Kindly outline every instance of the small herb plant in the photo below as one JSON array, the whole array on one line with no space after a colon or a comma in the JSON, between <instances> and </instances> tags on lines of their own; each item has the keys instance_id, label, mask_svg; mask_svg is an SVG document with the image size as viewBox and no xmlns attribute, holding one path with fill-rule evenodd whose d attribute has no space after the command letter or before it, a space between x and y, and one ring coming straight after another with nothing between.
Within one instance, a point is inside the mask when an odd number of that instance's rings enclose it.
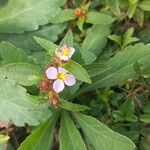
<instances>
[{"instance_id":1,"label":"small herb plant","mask_svg":"<svg viewBox=\"0 0 150 150\"><path fill-rule=\"evenodd\" d=\"M0 150L3 149L13 150L17 149L22 150L83 150L149 150L150 146L150 130L149 126L150 120L150 46L150 12L150 0L82 0L84 1L73 0L69 1L65 0L7 0L9 1L1 0L0 5L0 103Z\"/></svg>"}]
</instances>

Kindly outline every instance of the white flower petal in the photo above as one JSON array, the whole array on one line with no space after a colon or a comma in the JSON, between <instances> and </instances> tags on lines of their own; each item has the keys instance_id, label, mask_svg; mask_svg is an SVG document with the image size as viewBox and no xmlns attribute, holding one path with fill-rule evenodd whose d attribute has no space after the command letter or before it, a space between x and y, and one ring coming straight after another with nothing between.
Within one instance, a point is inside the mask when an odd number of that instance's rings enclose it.
<instances>
[{"instance_id":1,"label":"white flower petal","mask_svg":"<svg viewBox=\"0 0 150 150\"><path fill-rule=\"evenodd\" d=\"M70 53L69 57L71 58L74 53L75 53L75 49L72 47L68 48L70 49Z\"/></svg>"},{"instance_id":2,"label":"white flower petal","mask_svg":"<svg viewBox=\"0 0 150 150\"><path fill-rule=\"evenodd\" d=\"M69 60L69 57L67 56L60 55L62 56L58 57L62 60L67 61Z\"/></svg>"},{"instance_id":3,"label":"white flower petal","mask_svg":"<svg viewBox=\"0 0 150 150\"><path fill-rule=\"evenodd\" d=\"M49 67L46 71L46 75L48 79L56 79L57 77L58 72L56 68L54 67Z\"/></svg>"},{"instance_id":4,"label":"white flower petal","mask_svg":"<svg viewBox=\"0 0 150 150\"><path fill-rule=\"evenodd\" d=\"M70 74L68 74L66 79L64 81L67 86L71 86L75 84L76 82L76 80L74 76Z\"/></svg>"},{"instance_id":5,"label":"white flower petal","mask_svg":"<svg viewBox=\"0 0 150 150\"><path fill-rule=\"evenodd\" d=\"M65 86L63 80L57 79L58 80L54 81L53 86L54 91L57 93L61 92L61 90L62 92Z\"/></svg>"},{"instance_id":6,"label":"white flower petal","mask_svg":"<svg viewBox=\"0 0 150 150\"><path fill-rule=\"evenodd\" d=\"M63 69L65 68L59 67L58 68L58 72L61 73L67 73L67 70Z\"/></svg>"}]
</instances>

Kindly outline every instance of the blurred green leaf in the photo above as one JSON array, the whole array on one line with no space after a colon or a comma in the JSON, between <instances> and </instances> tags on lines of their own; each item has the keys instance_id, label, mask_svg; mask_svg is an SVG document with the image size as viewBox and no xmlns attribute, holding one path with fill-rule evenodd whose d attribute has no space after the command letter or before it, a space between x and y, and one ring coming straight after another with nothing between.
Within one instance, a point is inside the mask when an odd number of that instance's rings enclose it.
<instances>
[{"instance_id":1,"label":"blurred green leaf","mask_svg":"<svg viewBox=\"0 0 150 150\"><path fill-rule=\"evenodd\" d=\"M70 47L73 47L74 44L73 39L73 34L71 30L69 29L66 34L62 41L61 40L60 47L61 45L61 44L65 44Z\"/></svg>"},{"instance_id":2,"label":"blurred green leaf","mask_svg":"<svg viewBox=\"0 0 150 150\"><path fill-rule=\"evenodd\" d=\"M121 12L120 11L119 4L118 0L107 0L108 2L108 4L111 10L115 15L119 16Z\"/></svg>"},{"instance_id":3,"label":"blurred green leaf","mask_svg":"<svg viewBox=\"0 0 150 150\"><path fill-rule=\"evenodd\" d=\"M50 0L46 0L42 1L40 0L36 0L31 2L30 0L21 0L23 1L17 0L12 0L7 2L7 6L6 4L3 8L0 8L0 32L7 33L22 33L25 31L31 31L36 30L40 27L39 26L47 24L52 18L58 14L60 10L60 5L61 7L64 3L64 1L60 2L60 0L54 0L56 1Z\"/></svg>"},{"instance_id":4,"label":"blurred green leaf","mask_svg":"<svg viewBox=\"0 0 150 150\"><path fill-rule=\"evenodd\" d=\"M61 23L71 20L75 19L74 10L72 9L65 9L63 10L50 21L52 23Z\"/></svg>"},{"instance_id":5,"label":"blurred green leaf","mask_svg":"<svg viewBox=\"0 0 150 150\"><path fill-rule=\"evenodd\" d=\"M13 63L11 64L10 64L0 67L0 78L3 79L7 79L15 82L16 83L27 86L30 86L34 84L38 84L41 79L42 79L42 75L41 70L39 67L29 64L23 63Z\"/></svg>"},{"instance_id":6,"label":"blurred green leaf","mask_svg":"<svg viewBox=\"0 0 150 150\"><path fill-rule=\"evenodd\" d=\"M87 16L86 23L97 24L105 25L106 24L110 24L114 22L116 20L109 15L98 12L94 11L96 12L92 11L88 13Z\"/></svg>"},{"instance_id":7,"label":"blurred green leaf","mask_svg":"<svg viewBox=\"0 0 150 150\"><path fill-rule=\"evenodd\" d=\"M102 50L105 46L107 42L107 37L110 33L110 26L108 25L93 25L92 27L88 29L86 36L81 46L82 52L81 50L82 56L82 57L84 60L86 64L90 64L91 63L95 60L96 60L97 56L102 53Z\"/></svg>"},{"instance_id":8,"label":"blurred green leaf","mask_svg":"<svg viewBox=\"0 0 150 150\"><path fill-rule=\"evenodd\" d=\"M118 121L122 122L125 121L125 118L122 112L118 110L114 110L112 113L112 117Z\"/></svg>"},{"instance_id":9,"label":"blurred green leaf","mask_svg":"<svg viewBox=\"0 0 150 150\"><path fill-rule=\"evenodd\" d=\"M128 16L130 20L134 15L136 10L137 4L130 4L128 10Z\"/></svg>"},{"instance_id":10,"label":"blurred green leaf","mask_svg":"<svg viewBox=\"0 0 150 150\"><path fill-rule=\"evenodd\" d=\"M103 73L108 70L111 69L110 67L104 64L100 63L94 63L87 65L83 65L83 67L87 70L87 74L88 73L90 77L94 77L102 73Z\"/></svg>"},{"instance_id":11,"label":"blurred green leaf","mask_svg":"<svg viewBox=\"0 0 150 150\"><path fill-rule=\"evenodd\" d=\"M138 1L139 0L128 0L132 5L136 4Z\"/></svg>"},{"instance_id":12,"label":"blurred green leaf","mask_svg":"<svg viewBox=\"0 0 150 150\"><path fill-rule=\"evenodd\" d=\"M122 113L126 116L130 115L134 113L135 109L134 99L130 98L126 100L123 104L121 109Z\"/></svg>"},{"instance_id":13,"label":"blurred green leaf","mask_svg":"<svg viewBox=\"0 0 150 150\"><path fill-rule=\"evenodd\" d=\"M150 11L150 1L148 0L145 0L141 1L138 5L139 8L145 11Z\"/></svg>"},{"instance_id":14,"label":"blurred green leaf","mask_svg":"<svg viewBox=\"0 0 150 150\"><path fill-rule=\"evenodd\" d=\"M105 64L111 68L107 71L93 78L92 79L93 83L92 84L87 86L88 85L83 86L77 94L84 92L90 91L95 89L104 87L113 86L119 84L124 84L129 79L136 79L138 78L138 74L134 71L134 66L133 68L134 63L138 61L139 62L142 64L143 64L143 68L146 70L149 70L150 64L150 60L149 62L150 57L150 53L149 48L150 50L150 46L149 44L145 45L140 43L133 46L129 46L125 48L122 52L117 53L115 56L105 63Z\"/></svg>"},{"instance_id":15,"label":"blurred green leaf","mask_svg":"<svg viewBox=\"0 0 150 150\"><path fill-rule=\"evenodd\" d=\"M119 149L126 150L133 150L135 147L134 143L129 139L126 137L115 132L110 129L105 125L100 122L94 118L89 116L78 113L79 114L74 114L75 118L76 118L77 122L83 131L85 135L89 140L90 142L93 146L95 150L103 149L104 150L109 150L107 149L116 150L121 150Z\"/></svg>"},{"instance_id":16,"label":"blurred green leaf","mask_svg":"<svg viewBox=\"0 0 150 150\"><path fill-rule=\"evenodd\" d=\"M127 30L123 36L123 41L122 50L124 48L129 44L133 42L135 42L139 40L138 38L134 37L132 37L134 30L133 26L132 28L130 28Z\"/></svg>"},{"instance_id":17,"label":"blurred green leaf","mask_svg":"<svg viewBox=\"0 0 150 150\"><path fill-rule=\"evenodd\" d=\"M85 32L83 31L83 27L85 20L84 16L83 18L79 18L77 22L78 28L81 30L79 31Z\"/></svg>"},{"instance_id":18,"label":"blurred green leaf","mask_svg":"<svg viewBox=\"0 0 150 150\"><path fill-rule=\"evenodd\" d=\"M36 150L48 150L52 148L53 146L53 142L54 130L56 122L58 118L58 114L53 114L48 120L43 123L27 137L20 146L19 149L20 150L25 150L29 149Z\"/></svg>"},{"instance_id":19,"label":"blurred green leaf","mask_svg":"<svg viewBox=\"0 0 150 150\"><path fill-rule=\"evenodd\" d=\"M29 100L26 91L26 89L14 83L7 80L1 80L0 78L0 99L1 103L0 108L0 115L2 120L7 121L11 120L16 126L23 126L26 124L33 126L34 126L38 125L40 121L47 119L51 114L51 111L50 111L46 108L42 110L30 110L31 107L32 109L35 105L30 101Z\"/></svg>"},{"instance_id":20,"label":"blurred green leaf","mask_svg":"<svg viewBox=\"0 0 150 150\"><path fill-rule=\"evenodd\" d=\"M75 112L86 111L84 110L89 110L90 108L84 105L81 105L69 102L61 99L59 103L59 106L64 109Z\"/></svg>"},{"instance_id":21,"label":"blurred green leaf","mask_svg":"<svg viewBox=\"0 0 150 150\"><path fill-rule=\"evenodd\" d=\"M144 114L140 116L140 120L145 123L150 123L150 114Z\"/></svg>"},{"instance_id":22,"label":"blurred green leaf","mask_svg":"<svg viewBox=\"0 0 150 150\"><path fill-rule=\"evenodd\" d=\"M36 42L33 37L34 36L35 36L49 40L55 42L57 39L58 41L58 35L62 33L64 30L66 26L66 24L54 24L56 25L52 25L42 26L39 30L30 32L26 32L23 34L0 34L0 41L5 41L9 42L17 47L22 48L22 49L27 51L30 55L29 50L32 51L38 51L42 50L42 47L38 44Z\"/></svg>"},{"instance_id":23,"label":"blurred green leaf","mask_svg":"<svg viewBox=\"0 0 150 150\"><path fill-rule=\"evenodd\" d=\"M86 147L79 132L76 128L68 113L66 112L62 112L61 122L60 135L60 150L86 150Z\"/></svg>"},{"instance_id":24,"label":"blurred green leaf","mask_svg":"<svg viewBox=\"0 0 150 150\"><path fill-rule=\"evenodd\" d=\"M115 34L112 35L109 35L108 38L113 41L114 41L118 44L119 44L120 47L122 45L121 36L119 36Z\"/></svg>"},{"instance_id":25,"label":"blurred green leaf","mask_svg":"<svg viewBox=\"0 0 150 150\"><path fill-rule=\"evenodd\" d=\"M29 63L33 64L34 63L33 60L29 59L31 58L22 50L23 49L17 48L11 44L7 42L1 42L0 45L0 56L2 60L2 64L4 65L12 63L16 63L20 62L25 63Z\"/></svg>"}]
</instances>

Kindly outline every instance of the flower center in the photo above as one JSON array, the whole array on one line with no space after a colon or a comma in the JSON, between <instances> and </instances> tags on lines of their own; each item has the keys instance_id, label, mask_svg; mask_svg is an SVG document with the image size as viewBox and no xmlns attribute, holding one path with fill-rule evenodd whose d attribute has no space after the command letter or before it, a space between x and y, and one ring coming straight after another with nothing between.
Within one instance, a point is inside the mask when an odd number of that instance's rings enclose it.
<instances>
[{"instance_id":1,"label":"flower center","mask_svg":"<svg viewBox=\"0 0 150 150\"><path fill-rule=\"evenodd\" d=\"M57 79L65 80L67 76L67 74L65 73L58 73Z\"/></svg>"},{"instance_id":2,"label":"flower center","mask_svg":"<svg viewBox=\"0 0 150 150\"><path fill-rule=\"evenodd\" d=\"M69 48L65 48L62 52L63 57L64 56L68 56L70 52L70 49Z\"/></svg>"}]
</instances>

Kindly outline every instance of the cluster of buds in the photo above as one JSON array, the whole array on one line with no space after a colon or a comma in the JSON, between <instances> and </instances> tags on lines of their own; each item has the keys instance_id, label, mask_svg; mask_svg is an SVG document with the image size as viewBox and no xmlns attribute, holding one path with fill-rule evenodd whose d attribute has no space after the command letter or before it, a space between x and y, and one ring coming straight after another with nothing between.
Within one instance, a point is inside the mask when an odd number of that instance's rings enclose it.
<instances>
[{"instance_id":1,"label":"cluster of buds","mask_svg":"<svg viewBox=\"0 0 150 150\"><path fill-rule=\"evenodd\" d=\"M75 51L76 50L72 47L68 47L67 45L63 45L63 46L56 49L55 53L56 55L53 60L48 66L46 69L45 74L44 81L41 82L39 86L39 89L43 92L48 92L48 98L52 104L53 105L56 107L57 107L59 100L59 93L63 91L64 90L66 86L73 86L76 82L76 81L75 77L62 67L62 64L67 63L71 58Z\"/></svg>"},{"instance_id":2,"label":"cluster of buds","mask_svg":"<svg viewBox=\"0 0 150 150\"><path fill-rule=\"evenodd\" d=\"M82 8L76 8L74 11L74 13L77 19L78 18L79 19L87 17L86 16L86 10Z\"/></svg>"}]
</instances>

